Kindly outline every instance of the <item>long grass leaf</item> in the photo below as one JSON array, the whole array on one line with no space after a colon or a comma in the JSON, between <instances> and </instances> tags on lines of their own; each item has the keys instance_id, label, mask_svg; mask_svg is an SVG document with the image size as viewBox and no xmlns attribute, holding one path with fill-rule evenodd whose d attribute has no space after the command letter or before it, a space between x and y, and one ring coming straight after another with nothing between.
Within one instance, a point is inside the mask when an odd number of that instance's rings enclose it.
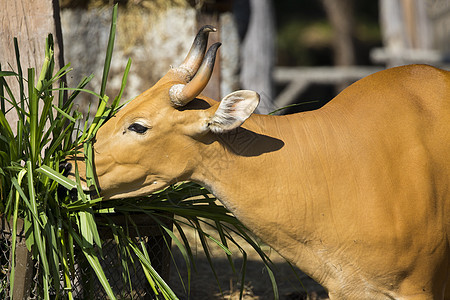
<instances>
[{"instance_id":1,"label":"long grass leaf","mask_svg":"<svg viewBox=\"0 0 450 300\"><path fill-rule=\"evenodd\" d=\"M216 221L215 222L216 226L215 227L216 231L218 232L222 243L225 247L227 249L229 249L227 243L227 239L224 233L223 228L220 222ZM236 273L235 267L233 262L232 257L231 251L228 253L225 251L227 254L227 258L232 269L233 273Z\"/></svg>"},{"instance_id":2,"label":"long grass leaf","mask_svg":"<svg viewBox=\"0 0 450 300\"><path fill-rule=\"evenodd\" d=\"M60 285L60 281L55 279L60 277L60 263L58 249L58 243L56 235L57 234L57 230L56 226L55 221L52 215L51 210L48 210L45 215L44 213L40 214L40 218L45 225L44 229L46 233L48 250L47 252L49 260L50 270L52 275L50 276L55 280L52 279L53 287L59 295Z\"/></svg>"},{"instance_id":3,"label":"long grass leaf","mask_svg":"<svg viewBox=\"0 0 450 300\"><path fill-rule=\"evenodd\" d=\"M117 16L118 6L116 3L113 8L112 18L109 37L108 42L106 55L105 60L103 73L100 94L102 99L105 94L107 79L108 77L111 63L113 50L114 46L115 37L116 29Z\"/></svg>"},{"instance_id":4,"label":"long grass leaf","mask_svg":"<svg viewBox=\"0 0 450 300\"><path fill-rule=\"evenodd\" d=\"M21 65L20 56L20 52L19 50L17 38L16 37L13 39L14 43L15 54L16 58L17 68L19 87L19 100L21 104L21 108L23 112L25 109L24 102L25 104L24 90L23 77L23 73Z\"/></svg>"},{"instance_id":5,"label":"long grass leaf","mask_svg":"<svg viewBox=\"0 0 450 300\"><path fill-rule=\"evenodd\" d=\"M61 88L53 88L50 90L54 91L58 91L62 90L63 91L67 91L82 92L90 94L96 97L101 98L101 96L97 93L93 91L87 89L81 88L76 88L65 87Z\"/></svg>"},{"instance_id":6,"label":"long grass leaf","mask_svg":"<svg viewBox=\"0 0 450 300\"><path fill-rule=\"evenodd\" d=\"M211 256L206 239L205 238L205 234L203 230L202 230L199 222L198 219L194 219L193 221L196 226L196 229L199 234L199 238L203 248L204 253L210 266L219 288L220 293L222 293L222 288L221 288L219 279L215 268L214 267Z\"/></svg>"},{"instance_id":7,"label":"long grass leaf","mask_svg":"<svg viewBox=\"0 0 450 300\"><path fill-rule=\"evenodd\" d=\"M131 65L131 59L128 59L128 60L122 79L122 81L120 90L118 94L115 98L111 106L112 110L113 113L116 108L117 108L119 104L123 94L123 92L125 88L129 72Z\"/></svg>"},{"instance_id":8,"label":"long grass leaf","mask_svg":"<svg viewBox=\"0 0 450 300\"><path fill-rule=\"evenodd\" d=\"M42 229L43 227L43 226L41 222L40 223L37 213L36 215L31 204L25 194L23 190L18 182L16 178L11 178L11 181L14 187L19 194L22 200L31 213L32 216L37 220L38 220L38 224L39 224Z\"/></svg>"},{"instance_id":9,"label":"long grass leaf","mask_svg":"<svg viewBox=\"0 0 450 300\"><path fill-rule=\"evenodd\" d=\"M145 258L150 262L150 258L146 249L148 247L147 246L144 241L139 232L138 227L130 216L130 215L127 214L127 219L134 227L138 236L140 245L143 252ZM144 274L146 276L147 280L149 283L156 296L159 294L159 293L156 287L156 284L147 268L143 267L145 266L141 263Z\"/></svg>"},{"instance_id":10,"label":"long grass leaf","mask_svg":"<svg viewBox=\"0 0 450 300\"><path fill-rule=\"evenodd\" d=\"M298 282L300 282L300 284L304 292L306 292L306 294L308 294L308 290L307 289L303 283L300 276L297 271L295 267L293 266L291 262L287 261L287 262L295 276Z\"/></svg>"},{"instance_id":11,"label":"long grass leaf","mask_svg":"<svg viewBox=\"0 0 450 300\"><path fill-rule=\"evenodd\" d=\"M48 278L50 277L50 273L48 261L46 252L43 240L45 238L41 233L39 224L39 220L33 217L33 223L34 237L36 245L38 249L40 260L39 260L43 267L44 275L43 273L44 293L44 298L47 299L49 298L48 293ZM32 163L28 160L26 163L27 168L28 188L31 207L34 215L38 215L35 190L34 187L33 172Z\"/></svg>"},{"instance_id":12,"label":"long grass leaf","mask_svg":"<svg viewBox=\"0 0 450 300\"><path fill-rule=\"evenodd\" d=\"M63 186L69 190L73 189L77 187L77 183L70 179L64 176L50 167L46 165L42 165L40 168L36 169L36 171L50 178L51 179L56 181Z\"/></svg>"},{"instance_id":13,"label":"long grass leaf","mask_svg":"<svg viewBox=\"0 0 450 300\"><path fill-rule=\"evenodd\" d=\"M89 208L86 212L86 217L87 225L89 226L89 230L91 233L93 240L97 245L100 250L102 249L102 244L98 231L97 225L94 218L93 211L93 210Z\"/></svg>"},{"instance_id":14,"label":"long grass leaf","mask_svg":"<svg viewBox=\"0 0 450 300\"><path fill-rule=\"evenodd\" d=\"M95 255L93 248L87 249L83 247L84 243L80 236L70 227L66 224L63 224L64 226L70 234L70 235L76 242L81 248L83 253L88 261L91 267L94 271L96 275L108 296L112 300L116 298L107 279L98 259L97 255Z\"/></svg>"},{"instance_id":15,"label":"long grass leaf","mask_svg":"<svg viewBox=\"0 0 450 300\"><path fill-rule=\"evenodd\" d=\"M12 299L13 295L14 288L15 270L15 253L16 247L17 227L17 223L19 208L20 193L16 190L15 200L15 204L13 208L14 212L13 213L13 226L11 236L11 255L12 259L11 263L10 280L10 296ZM20 187L23 178L26 173L26 169L22 169L19 173L17 177L17 182Z\"/></svg>"},{"instance_id":16,"label":"long grass leaf","mask_svg":"<svg viewBox=\"0 0 450 300\"><path fill-rule=\"evenodd\" d=\"M93 149L92 145L90 141L86 141L83 145L85 157L85 166L86 164L85 174L86 184L88 188L90 188L95 185L94 170L93 172L94 167L93 165L94 161L93 154Z\"/></svg>"},{"instance_id":17,"label":"long grass leaf","mask_svg":"<svg viewBox=\"0 0 450 300\"><path fill-rule=\"evenodd\" d=\"M30 133L30 150L31 158L33 165L36 161L40 146L38 139L39 132L38 131L38 119L39 103L38 105L39 100L35 86L34 88L35 74L34 68L28 68L28 85L29 103L30 117L29 115Z\"/></svg>"},{"instance_id":18,"label":"long grass leaf","mask_svg":"<svg viewBox=\"0 0 450 300\"><path fill-rule=\"evenodd\" d=\"M64 279L65 289L67 291L68 295L68 299L71 300L73 299L72 288L70 277L70 269L69 267L70 263L68 259L67 252L66 243L67 245L65 232L62 228L62 223L60 227L59 225L58 236L60 241L62 258L63 275Z\"/></svg>"},{"instance_id":19,"label":"long grass leaf","mask_svg":"<svg viewBox=\"0 0 450 300\"><path fill-rule=\"evenodd\" d=\"M162 291L164 291L170 298L171 299L178 299L178 298L163 279L162 278L151 265L151 263L147 260L145 256L136 246L131 240L129 244L133 250L136 255L151 274L153 278L155 278L156 281L160 287Z\"/></svg>"},{"instance_id":20,"label":"long grass leaf","mask_svg":"<svg viewBox=\"0 0 450 300\"><path fill-rule=\"evenodd\" d=\"M232 255L232 252L227 248L229 247L227 247L221 243L221 242L210 235L206 233L203 233L207 238L213 241L217 245L228 255Z\"/></svg>"},{"instance_id":21,"label":"long grass leaf","mask_svg":"<svg viewBox=\"0 0 450 300\"><path fill-rule=\"evenodd\" d=\"M0 68L0 77L16 76L18 76L18 74L16 72L12 71L2 71Z\"/></svg>"},{"instance_id":22,"label":"long grass leaf","mask_svg":"<svg viewBox=\"0 0 450 300\"><path fill-rule=\"evenodd\" d=\"M243 299L243 295L245 286L245 281L247 266L247 254L244 250L242 253L243 259L241 276L240 293L240 299Z\"/></svg>"},{"instance_id":23,"label":"long grass leaf","mask_svg":"<svg viewBox=\"0 0 450 300\"><path fill-rule=\"evenodd\" d=\"M66 118L72 122L74 123L78 120L74 118L70 115L58 107L59 106L52 105L53 109L54 109L65 118ZM61 90L62 92L62 89Z\"/></svg>"},{"instance_id":24,"label":"long grass leaf","mask_svg":"<svg viewBox=\"0 0 450 300\"><path fill-rule=\"evenodd\" d=\"M45 90L44 81L48 78L49 78L53 70L52 66L54 65L53 62L54 57L53 42L53 37L50 33L46 39L45 50L45 55L42 68L36 86L37 91L41 92L44 88Z\"/></svg>"},{"instance_id":25,"label":"long grass leaf","mask_svg":"<svg viewBox=\"0 0 450 300\"><path fill-rule=\"evenodd\" d=\"M4 95L4 85L6 85L6 82L3 77L5 76L8 76L6 72L5 74L3 70L2 72L2 67L0 63L0 110L4 113L6 109ZM14 74L13 76L15 76L15 73L13 72L9 72ZM3 76L2 75L3 73Z\"/></svg>"},{"instance_id":26,"label":"long grass leaf","mask_svg":"<svg viewBox=\"0 0 450 300\"><path fill-rule=\"evenodd\" d=\"M98 126L101 119L105 120L107 116L104 115L104 114L108 100L108 96L104 96L100 98L100 102L95 116L93 121L90 127L86 138L88 139L94 136L97 129L98 131L99 126Z\"/></svg>"},{"instance_id":27,"label":"long grass leaf","mask_svg":"<svg viewBox=\"0 0 450 300\"><path fill-rule=\"evenodd\" d=\"M85 211L80 211L78 214L78 219L77 217L79 230L80 231L83 243L83 248L93 248L93 236L88 223L87 218L87 212Z\"/></svg>"},{"instance_id":28,"label":"long grass leaf","mask_svg":"<svg viewBox=\"0 0 450 300\"><path fill-rule=\"evenodd\" d=\"M4 111L0 111L0 123L1 127L0 128L0 132L8 139L8 143L12 143L9 145L14 145L15 147L16 143L14 141L14 133L13 133L8 121L7 120L3 112ZM16 153L14 153L13 158L18 154ZM16 147L12 148L14 149L13 152L15 152Z\"/></svg>"},{"instance_id":29,"label":"long grass leaf","mask_svg":"<svg viewBox=\"0 0 450 300\"><path fill-rule=\"evenodd\" d=\"M273 272L270 267L266 264L265 267L268 273L269 277L271 281L273 293L274 295L274 299L277 300L279 299L279 295L278 288L276 281L276 279Z\"/></svg>"},{"instance_id":30,"label":"long grass leaf","mask_svg":"<svg viewBox=\"0 0 450 300\"><path fill-rule=\"evenodd\" d=\"M38 124L38 140L40 143L40 145L45 145L46 143L42 138L44 131L45 126L49 125L51 126L55 126L55 123L50 120L49 119L49 118L51 114L51 110L53 98L53 96L46 96L44 100L44 105L40 111L41 117ZM46 124L47 122L48 121L54 124Z\"/></svg>"},{"instance_id":31,"label":"long grass leaf","mask_svg":"<svg viewBox=\"0 0 450 300\"><path fill-rule=\"evenodd\" d=\"M91 75L87 77L83 77L83 78L77 86L77 87L73 89L73 93L69 96L67 103L73 103L73 101L78 95L81 91L83 91L85 86L94 78L94 74L91 74ZM66 104L63 106L60 107L66 108L67 106L67 104Z\"/></svg>"}]
</instances>

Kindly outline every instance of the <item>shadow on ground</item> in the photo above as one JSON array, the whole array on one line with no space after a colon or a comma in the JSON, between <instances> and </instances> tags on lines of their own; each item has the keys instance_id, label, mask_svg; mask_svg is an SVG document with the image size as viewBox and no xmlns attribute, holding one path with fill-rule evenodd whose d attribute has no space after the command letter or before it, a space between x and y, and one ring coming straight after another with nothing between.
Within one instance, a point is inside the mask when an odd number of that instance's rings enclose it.
<instances>
[{"instance_id":1,"label":"shadow on ground","mask_svg":"<svg viewBox=\"0 0 450 300\"><path fill-rule=\"evenodd\" d=\"M175 264L172 262L170 269L170 279L169 284L180 299L204 300L227 299L239 299L241 270L243 262L242 255L238 249L232 249L234 266L237 274L234 273L226 256L221 248L213 243L209 243L213 263L217 276L217 280L202 249L201 243L196 238L194 233L189 238L194 243L190 246L198 244L197 249L193 248L195 259L195 270L192 270L189 297L187 290L188 280L186 264L181 253L177 247L172 247ZM321 286L297 269L293 270L289 264L275 252L271 251L268 256L274 262L275 274L280 300L321 299L328 299L327 294ZM244 288L244 300L267 300L274 299L272 284L267 270L256 252L249 247L244 248L248 255ZM181 283L180 273L185 286Z\"/></svg>"}]
</instances>

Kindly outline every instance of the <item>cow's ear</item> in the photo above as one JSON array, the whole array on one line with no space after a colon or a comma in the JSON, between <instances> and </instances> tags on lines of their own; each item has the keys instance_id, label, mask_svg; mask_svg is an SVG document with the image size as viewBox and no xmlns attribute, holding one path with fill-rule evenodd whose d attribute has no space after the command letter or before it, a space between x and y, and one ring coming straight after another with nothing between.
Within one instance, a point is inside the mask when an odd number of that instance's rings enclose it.
<instances>
[{"instance_id":1,"label":"cow's ear","mask_svg":"<svg viewBox=\"0 0 450 300\"><path fill-rule=\"evenodd\" d=\"M259 103L260 97L258 93L248 90L241 90L232 93L223 98L214 113L209 119L207 125L209 130L215 133L220 133L232 130L240 126L254 111Z\"/></svg>"}]
</instances>

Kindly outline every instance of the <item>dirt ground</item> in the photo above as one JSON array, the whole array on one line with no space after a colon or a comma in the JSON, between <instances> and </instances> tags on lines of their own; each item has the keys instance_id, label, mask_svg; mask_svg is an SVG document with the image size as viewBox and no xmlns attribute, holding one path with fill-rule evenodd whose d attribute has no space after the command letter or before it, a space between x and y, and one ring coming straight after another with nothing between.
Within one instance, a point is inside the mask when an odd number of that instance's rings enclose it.
<instances>
[{"instance_id":1,"label":"dirt ground","mask_svg":"<svg viewBox=\"0 0 450 300\"><path fill-rule=\"evenodd\" d=\"M235 275L223 250L213 242L208 243L213 259L213 264L217 274L219 285L203 252L201 243L194 230L185 227L185 232L191 243L192 250L195 257L195 264L196 270L191 273L190 297L183 287L179 274L181 274L185 285L187 285L187 276L186 265L182 255L176 246L172 247L175 263L170 266L170 279L169 284L177 295L182 299L202 300L207 299L215 300L222 299L235 300L239 299L240 287L240 272L243 260L241 252L235 247L230 247L237 273ZM293 271L288 263L274 251L267 248L267 253L275 265L275 273L280 300L297 300L304 299L317 300L328 299L327 294L321 286L297 269ZM267 271L258 254L247 245L244 248L248 256L244 294L243 300L267 300L274 299L272 285ZM300 277L301 283L296 277Z\"/></svg>"}]
</instances>

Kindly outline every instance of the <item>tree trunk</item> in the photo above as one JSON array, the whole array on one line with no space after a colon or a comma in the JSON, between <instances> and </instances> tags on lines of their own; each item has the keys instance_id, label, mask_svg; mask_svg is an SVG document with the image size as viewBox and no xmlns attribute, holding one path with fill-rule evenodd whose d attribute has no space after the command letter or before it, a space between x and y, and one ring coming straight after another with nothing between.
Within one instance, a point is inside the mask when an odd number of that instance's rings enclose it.
<instances>
[{"instance_id":1,"label":"tree trunk","mask_svg":"<svg viewBox=\"0 0 450 300\"><path fill-rule=\"evenodd\" d=\"M329 20L333 28L333 38L334 60L335 65L343 66L347 66L356 64L356 60L354 40L354 0L342 0L338 1L334 0L322 0L322 2Z\"/></svg>"},{"instance_id":2,"label":"tree trunk","mask_svg":"<svg viewBox=\"0 0 450 300\"><path fill-rule=\"evenodd\" d=\"M241 56L242 60L241 79L241 88L257 91L261 96L260 104L257 109L257 113L267 114L275 109L273 102L274 92L272 74L275 56L274 42L275 30L273 11L271 0L250 0L250 18L247 31L242 45Z\"/></svg>"},{"instance_id":3,"label":"tree trunk","mask_svg":"<svg viewBox=\"0 0 450 300\"><path fill-rule=\"evenodd\" d=\"M334 65L339 66L351 66L356 64L356 59L355 36L354 29L355 25L354 16L354 0L322 0L322 3L333 29L333 41ZM343 81L336 85L336 93L338 93L352 83L351 81Z\"/></svg>"}]
</instances>

